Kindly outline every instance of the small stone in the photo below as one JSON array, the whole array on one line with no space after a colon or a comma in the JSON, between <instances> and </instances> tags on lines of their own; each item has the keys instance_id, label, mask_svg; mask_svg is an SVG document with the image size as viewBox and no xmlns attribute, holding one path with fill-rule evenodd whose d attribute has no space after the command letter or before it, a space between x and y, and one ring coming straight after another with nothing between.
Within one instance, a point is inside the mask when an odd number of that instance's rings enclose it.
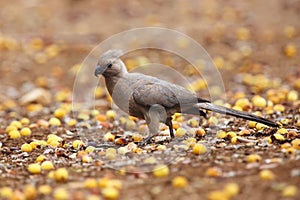
<instances>
[{"instance_id":1,"label":"small stone","mask_svg":"<svg viewBox=\"0 0 300 200\"><path fill-rule=\"evenodd\" d=\"M51 94L48 90L41 88L36 88L22 96L19 101L21 105L26 105L32 103L37 103L41 104L45 106L49 105L51 102L51 98L52 98Z\"/></svg>"}]
</instances>

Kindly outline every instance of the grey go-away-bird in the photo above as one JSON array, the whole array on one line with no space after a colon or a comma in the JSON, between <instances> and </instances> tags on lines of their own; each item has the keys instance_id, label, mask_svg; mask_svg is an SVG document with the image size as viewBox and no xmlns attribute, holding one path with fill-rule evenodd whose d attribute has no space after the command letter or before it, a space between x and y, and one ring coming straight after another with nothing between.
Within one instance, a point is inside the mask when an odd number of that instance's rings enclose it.
<instances>
[{"instance_id":1,"label":"grey go-away-bird","mask_svg":"<svg viewBox=\"0 0 300 200\"><path fill-rule=\"evenodd\" d=\"M243 112L212 104L207 100L197 97L194 93L180 86L154 77L139 73L129 73L127 70L125 65L120 58L122 52L118 50L109 50L100 57L99 61L94 73L95 76L103 75L105 79L106 87L114 102L119 108L130 115L138 118L145 119L149 129L150 135L142 142L145 144L150 141L152 137L158 135L159 131L159 123L165 123L169 128L171 138L174 138L174 134L172 124L172 114L177 113L196 114L201 116L205 116L205 113L201 109L234 116L262 123L272 127L279 127L276 123L261 117L249 113Z\"/></svg>"}]
</instances>

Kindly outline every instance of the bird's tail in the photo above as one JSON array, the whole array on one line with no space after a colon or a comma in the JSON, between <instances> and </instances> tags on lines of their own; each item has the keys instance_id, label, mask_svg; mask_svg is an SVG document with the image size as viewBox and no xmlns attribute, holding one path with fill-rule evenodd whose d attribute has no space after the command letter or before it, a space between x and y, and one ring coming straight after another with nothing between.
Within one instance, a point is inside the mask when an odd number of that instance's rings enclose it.
<instances>
[{"instance_id":1,"label":"bird's tail","mask_svg":"<svg viewBox=\"0 0 300 200\"><path fill-rule=\"evenodd\" d=\"M222 114L229 115L242 118L249 120L258 122L272 127L276 127L280 126L276 123L267 119L249 113L243 112L236 110L228 108L221 106L215 105L211 103L207 102L203 102L205 103L199 103L195 104L195 107L199 109L203 109L215 112Z\"/></svg>"}]
</instances>

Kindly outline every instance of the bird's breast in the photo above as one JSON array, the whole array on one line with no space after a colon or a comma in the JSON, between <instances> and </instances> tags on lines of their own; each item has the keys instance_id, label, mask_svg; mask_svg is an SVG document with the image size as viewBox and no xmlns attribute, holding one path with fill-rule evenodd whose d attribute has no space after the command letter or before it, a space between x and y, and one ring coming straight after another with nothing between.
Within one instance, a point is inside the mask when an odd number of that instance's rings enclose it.
<instances>
[{"instance_id":1,"label":"bird's breast","mask_svg":"<svg viewBox=\"0 0 300 200\"><path fill-rule=\"evenodd\" d=\"M106 84L108 91L112 98L114 102L120 109L129 114L132 115L133 110L137 109L134 103L134 101L132 97L134 89L134 88L131 82L123 78L118 78L120 79L106 79Z\"/></svg>"}]
</instances>

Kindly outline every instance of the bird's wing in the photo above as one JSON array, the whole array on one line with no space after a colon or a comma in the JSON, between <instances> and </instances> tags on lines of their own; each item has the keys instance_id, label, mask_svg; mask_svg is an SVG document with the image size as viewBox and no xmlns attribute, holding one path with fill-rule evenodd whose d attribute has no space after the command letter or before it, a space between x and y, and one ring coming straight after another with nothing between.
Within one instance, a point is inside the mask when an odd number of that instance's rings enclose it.
<instances>
[{"instance_id":1,"label":"bird's wing","mask_svg":"<svg viewBox=\"0 0 300 200\"><path fill-rule=\"evenodd\" d=\"M155 83L151 82L152 83L147 83L135 88L133 92L133 97L135 102L141 105L146 106L151 106L155 104L157 104L170 108L180 103L178 101L176 96L172 90L167 86L163 84L159 83Z\"/></svg>"}]
</instances>

